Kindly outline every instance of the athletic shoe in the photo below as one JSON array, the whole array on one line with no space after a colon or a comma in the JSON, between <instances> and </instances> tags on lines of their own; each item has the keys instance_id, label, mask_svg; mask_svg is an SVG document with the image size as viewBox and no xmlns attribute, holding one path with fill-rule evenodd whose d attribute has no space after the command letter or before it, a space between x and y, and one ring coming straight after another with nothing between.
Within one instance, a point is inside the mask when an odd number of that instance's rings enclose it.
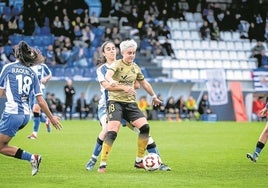
<instances>
[{"instance_id":1,"label":"athletic shoe","mask_svg":"<svg viewBox=\"0 0 268 188\"><path fill-rule=\"evenodd\" d=\"M39 155L34 155L34 157L31 161L32 170L32 174L33 176L36 175L39 170L39 166L41 162L41 156Z\"/></svg>"},{"instance_id":2,"label":"athletic shoe","mask_svg":"<svg viewBox=\"0 0 268 188\"><path fill-rule=\"evenodd\" d=\"M144 166L142 161L138 162L135 161L134 167L140 169L144 169Z\"/></svg>"},{"instance_id":3,"label":"athletic shoe","mask_svg":"<svg viewBox=\"0 0 268 188\"><path fill-rule=\"evenodd\" d=\"M159 170L164 171L171 171L171 168L167 165L163 163L162 163L159 168Z\"/></svg>"},{"instance_id":4,"label":"athletic shoe","mask_svg":"<svg viewBox=\"0 0 268 188\"><path fill-rule=\"evenodd\" d=\"M49 132L50 134L51 130L51 125L50 127L51 122L50 119L47 118L46 123L47 132Z\"/></svg>"},{"instance_id":5,"label":"athletic shoe","mask_svg":"<svg viewBox=\"0 0 268 188\"><path fill-rule=\"evenodd\" d=\"M101 165L100 167L99 165L98 172L101 173L105 173L106 171L106 165Z\"/></svg>"},{"instance_id":6,"label":"athletic shoe","mask_svg":"<svg viewBox=\"0 0 268 188\"><path fill-rule=\"evenodd\" d=\"M37 136L32 133L32 134L27 137L27 138L32 139L37 139Z\"/></svg>"},{"instance_id":7,"label":"athletic shoe","mask_svg":"<svg viewBox=\"0 0 268 188\"><path fill-rule=\"evenodd\" d=\"M94 167L97 161L97 159L92 157L89 161L86 166L86 170L93 170Z\"/></svg>"},{"instance_id":8,"label":"athletic shoe","mask_svg":"<svg viewBox=\"0 0 268 188\"><path fill-rule=\"evenodd\" d=\"M255 152L254 154L248 153L247 152L247 156L246 154L247 158L249 158L251 161L256 162L257 162L258 158L258 153Z\"/></svg>"}]
</instances>

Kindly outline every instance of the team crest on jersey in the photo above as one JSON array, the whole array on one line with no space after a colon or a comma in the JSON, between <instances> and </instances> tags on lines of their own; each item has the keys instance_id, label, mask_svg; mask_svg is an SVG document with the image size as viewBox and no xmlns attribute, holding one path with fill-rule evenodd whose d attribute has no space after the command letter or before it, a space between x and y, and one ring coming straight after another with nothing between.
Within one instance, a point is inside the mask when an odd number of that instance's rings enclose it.
<instances>
[{"instance_id":1,"label":"team crest on jersey","mask_svg":"<svg viewBox=\"0 0 268 188\"><path fill-rule=\"evenodd\" d=\"M132 66L131 70L134 74L135 72L135 68L133 67Z\"/></svg>"}]
</instances>

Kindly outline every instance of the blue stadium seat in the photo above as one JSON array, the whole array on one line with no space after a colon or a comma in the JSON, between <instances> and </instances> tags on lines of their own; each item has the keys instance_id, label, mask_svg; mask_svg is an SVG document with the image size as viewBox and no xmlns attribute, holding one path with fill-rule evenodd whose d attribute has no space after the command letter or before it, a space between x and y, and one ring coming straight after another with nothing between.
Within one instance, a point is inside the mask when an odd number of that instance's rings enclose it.
<instances>
[{"instance_id":1,"label":"blue stadium seat","mask_svg":"<svg viewBox=\"0 0 268 188\"><path fill-rule=\"evenodd\" d=\"M50 35L51 33L50 27L48 26L44 26L40 28L40 35Z\"/></svg>"},{"instance_id":2,"label":"blue stadium seat","mask_svg":"<svg viewBox=\"0 0 268 188\"><path fill-rule=\"evenodd\" d=\"M42 46L43 44L43 40L44 40L42 36L33 36L33 45L38 46Z\"/></svg>"},{"instance_id":3,"label":"blue stadium seat","mask_svg":"<svg viewBox=\"0 0 268 188\"><path fill-rule=\"evenodd\" d=\"M15 35L10 35L9 38L10 42L11 40L12 45L18 44L23 38L23 36L22 35L14 34Z\"/></svg>"},{"instance_id":4,"label":"blue stadium seat","mask_svg":"<svg viewBox=\"0 0 268 188\"><path fill-rule=\"evenodd\" d=\"M31 46L33 45L33 37L31 36L23 36L23 40L26 42Z\"/></svg>"},{"instance_id":5,"label":"blue stadium seat","mask_svg":"<svg viewBox=\"0 0 268 188\"><path fill-rule=\"evenodd\" d=\"M46 36L42 36L42 39L43 45L47 46L51 44L54 44L55 38L55 36L51 35L44 35Z\"/></svg>"},{"instance_id":6,"label":"blue stadium seat","mask_svg":"<svg viewBox=\"0 0 268 188\"><path fill-rule=\"evenodd\" d=\"M145 67L142 67L141 70L145 78L150 78L150 75L148 71Z\"/></svg>"},{"instance_id":7,"label":"blue stadium seat","mask_svg":"<svg viewBox=\"0 0 268 188\"><path fill-rule=\"evenodd\" d=\"M52 76L57 77L64 77L65 75L65 71L63 67L56 67L58 68L53 68L53 71L54 75Z\"/></svg>"},{"instance_id":8,"label":"blue stadium seat","mask_svg":"<svg viewBox=\"0 0 268 188\"><path fill-rule=\"evenodd\" d=\"M94 68L87 68L83 69L84 71L83 76L87 78L97 78L97 76L96 69Z\"/></svg>"}]
</instances>

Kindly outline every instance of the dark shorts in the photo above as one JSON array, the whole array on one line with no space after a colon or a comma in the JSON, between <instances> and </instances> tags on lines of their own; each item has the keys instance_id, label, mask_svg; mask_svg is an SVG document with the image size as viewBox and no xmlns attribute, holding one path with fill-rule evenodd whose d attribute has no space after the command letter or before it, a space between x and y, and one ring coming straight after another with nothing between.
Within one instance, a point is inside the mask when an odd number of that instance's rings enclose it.
<instances>
[{"instance_id":1,"label":"dark shorts","mask_svg":"<svg viewBox=\"0 0 268 188\"><path fill-rule=\"evenodd\" d=\"M123 119L124 119L129 122L132 122L140 118L141 118L145 117L138 107L137 103L131 103L112 101L108 101L108 120L120 121Z\"/></svg>"}]
</instances>

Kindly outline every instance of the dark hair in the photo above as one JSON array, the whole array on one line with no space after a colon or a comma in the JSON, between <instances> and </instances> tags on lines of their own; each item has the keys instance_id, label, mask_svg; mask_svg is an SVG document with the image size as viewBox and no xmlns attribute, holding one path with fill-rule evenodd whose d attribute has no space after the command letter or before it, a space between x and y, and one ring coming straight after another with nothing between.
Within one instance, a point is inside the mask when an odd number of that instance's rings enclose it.
<instances>
[{"instance_id":1,"label":"dark hair","mask_svg":"<svg viewBox=\"0 0 268 188\"><path fill-rule=\"evenodd\" d=\"M105 63L106 61L106 59L101 53L97 60L96 66L98 67ZM101 45L100 49L101 47L101 51L103 54L106 45L110 43L115 44L111 41L106 41Z\"/></svg>"},{"instance_id":2,"label":"dark hair","mask_svg":"<svg viewBox=\"0 0 268 188\"><path fill-rule=\"evenodd\" d=\"M16 58L19 59L22 64L28 67L36 65L44 62L45 58L44 58L39 50L31 47L24 41L21 41L19 44L14 47L15 55Z\"/></svg>"}]
</instances>

